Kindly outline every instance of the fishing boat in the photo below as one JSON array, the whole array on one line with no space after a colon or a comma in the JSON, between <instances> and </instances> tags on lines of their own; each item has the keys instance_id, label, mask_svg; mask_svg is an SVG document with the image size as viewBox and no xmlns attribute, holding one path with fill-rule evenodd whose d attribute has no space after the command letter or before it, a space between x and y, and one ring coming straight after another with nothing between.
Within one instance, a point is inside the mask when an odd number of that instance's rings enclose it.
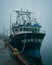
<instances>
[{"instance_id":1,"label":"fishing boat","mask_svg":"<svg viewBox=\"0 0 52 65\"><path fill-rule=\"evenodd\" d=\"M44 38L46 33L44 32L46 31L41 31L41 26L38 22L37 19L32 16L33 12L29 12L27 9L27 11L23 11L22 8L20 11L16 11L15 9L16 14L17 13L16 21L13 25L12 23L12 30L10 31L12 31L10 35L10 43L13 48L17 48L20 54L26 55L26 56L34 59L34 58L38 59L42 56L40 54L40 50L42 43L42 42ZM36 60L35 59L35 61L36 61ZM38 62L39 62L39 61L38 60Z\"/></svg>"}]
</instances>

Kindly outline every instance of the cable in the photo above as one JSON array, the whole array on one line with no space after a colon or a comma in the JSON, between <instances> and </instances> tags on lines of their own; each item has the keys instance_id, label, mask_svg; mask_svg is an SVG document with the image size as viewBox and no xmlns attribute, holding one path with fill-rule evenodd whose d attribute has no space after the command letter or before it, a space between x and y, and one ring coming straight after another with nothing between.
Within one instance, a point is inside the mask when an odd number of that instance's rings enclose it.
<instances>
[{"instance_id":1,"label":"cable","mask_svg":"<svg viewBox=\"0 0 52 65\"><path fill-rule=\"evenodd\" d=\"M25 48L26 43L25 41L22 49L19 53L22 53L23 52ZM26 39L26 33L24 36L24 39Z\"/></svg>"}]
</instances>

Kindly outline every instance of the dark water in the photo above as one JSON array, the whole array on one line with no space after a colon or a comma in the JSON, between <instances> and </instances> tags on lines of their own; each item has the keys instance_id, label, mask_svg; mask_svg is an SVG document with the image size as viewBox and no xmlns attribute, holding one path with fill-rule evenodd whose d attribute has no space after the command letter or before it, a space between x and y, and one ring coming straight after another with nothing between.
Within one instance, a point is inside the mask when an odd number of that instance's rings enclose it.
<instances>
[{"instance_id":1,"label":"dark water","mask_svg":"<svg viewBox=\"0 0 52 65\"><path fill-rule=\"evenodd\" d=\"M44 65L52 65L52 45L51 41L49 42L46 41L46 44L45 41L43 41L41 48L41 55Z\"/></svg>"}]
</instances>

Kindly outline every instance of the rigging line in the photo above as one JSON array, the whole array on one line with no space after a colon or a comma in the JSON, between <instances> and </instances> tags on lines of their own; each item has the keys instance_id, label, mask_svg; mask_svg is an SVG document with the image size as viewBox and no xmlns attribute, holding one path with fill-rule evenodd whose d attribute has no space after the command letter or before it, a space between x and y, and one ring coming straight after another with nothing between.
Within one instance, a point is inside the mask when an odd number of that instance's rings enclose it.
<instances>
[{"instance_id":1,"label":"rigging line","mask_svg":"<svg viewBox=\"0 0 52 65\"><path fill-rule=\"evenodd\" d=\"M21 0L21 9L23 9L23 0Z\"/></svg>"},{"instance_id":2,"label":"rigging line","mask_svg":"<svg viewBox=\"0 0 52 65\"><path fill-rule=\"evenodd\" d=\"M24 12L25 10L25 0L23 0L24 2Z\"/></svg>"},{"instance_id":3,"label":"rigging line","mask_svg":"<svg viewBox=\"0 0 52 65\"><path fill-rule=\"evenodd\" d=\"M34 8L34 0L33 1L33 19L35 17L36 20L36 5Z\"/></svg>"},{"instance_id":4,"label":"rigging line","mask_svg":"<svg viewBox=\"0 0 52 65\"><path fill-rule=\"evenodd\" d=\"M34 0L33 1L33 19L34 17Z\"/></svg>"},{"instance_id":5,"label":"rigging line","mask_svg":"<svg viewBox=\"0 0 52 65\"><path fill-rule=\"evenodd\" d=\"M36 6L35 8L35 20L36 18Z\"/></svg>"},{"instance_id":6,"label":"rigging line","mask_svg":"<svg viewBox=\"0 0 52 65\"><path fill-rule=\"evenodd\" d=\"M22 9L26 8L24 6L24 0L21 0L21 9Z\"/></svg>"}]
</instances>

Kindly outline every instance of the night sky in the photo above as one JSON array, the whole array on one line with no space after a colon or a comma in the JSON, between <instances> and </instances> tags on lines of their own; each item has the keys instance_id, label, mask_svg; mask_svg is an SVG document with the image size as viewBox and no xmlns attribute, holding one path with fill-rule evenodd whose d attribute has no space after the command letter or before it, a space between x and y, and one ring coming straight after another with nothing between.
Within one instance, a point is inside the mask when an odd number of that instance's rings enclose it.
<instances>
[{"instance_id":1,"label":"night sky","mask_svg":"<svg viewBox=\"0 0 52 65\"><path fill-rule=\"evenodd\" d=\"M43 60L44 65L52 65L52 0L34 0L34 8L33 8L33 0L0 0L0 33L2 33L3 32L3 27L5 27L5 29L8 29L9 30L10 27L10 13L12 18L11 20L12 20L12 22L15 22L16 13L15 12L13 12L14 10L20 10L22 8L23 10L27 10L27 9L32 12L34 11L34 18L36 13L36 18L38 22L41 24L42 27L41 29L43 29L44 31L46 31L46 35L43 41L40 52L41 52L42 60ZM35 9L33 10L33 9ZM35 12L36 11L36 12Z\"/></svg>"}]
</instances>

